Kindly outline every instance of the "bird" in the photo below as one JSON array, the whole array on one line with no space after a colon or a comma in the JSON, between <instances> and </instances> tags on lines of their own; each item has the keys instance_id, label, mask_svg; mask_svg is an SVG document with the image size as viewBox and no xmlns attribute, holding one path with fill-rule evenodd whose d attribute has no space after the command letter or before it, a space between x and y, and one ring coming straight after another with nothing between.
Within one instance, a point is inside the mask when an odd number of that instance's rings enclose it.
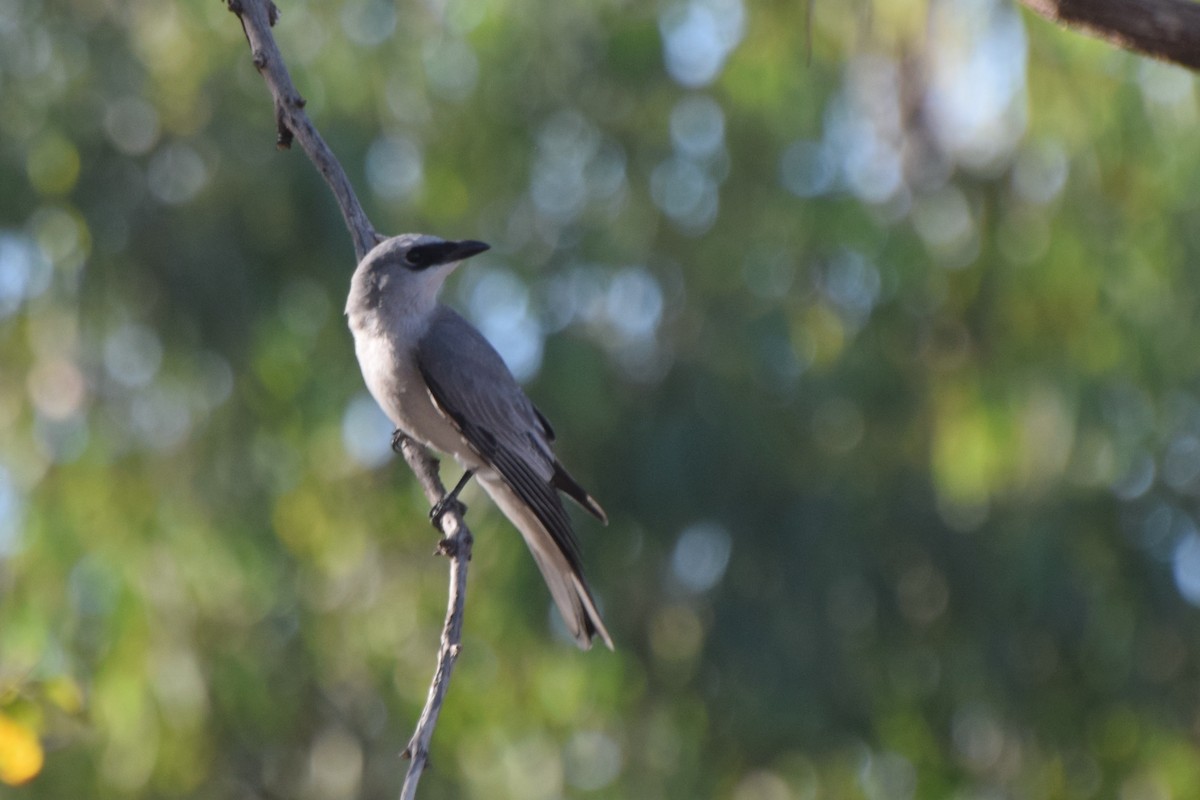
<instances>
[{"instance_id":1,"label":"bird","mask_svg":"<svg viewBox=\"0 0 1200 800\"><path fill-rule=\"evenodd\" d=\"M409 233L383 239L362 258L353 275L345 309L361 371L368 390L396 428L397 435L406 435L437 451L453 456L465 471L457 486L431 512L434 523L472 476L520 532L541 573L575 643L585 651L598 636L611 651L613 643L582 570L580 551L560 491L606 525L607 517L600 505L566 470L553 451L555 432L546 418L529 399L496 350L473 325L438 299L444 282L462 261L491 248L476 240L453 241L426 234Z\"/></svg>"}]
</instances>

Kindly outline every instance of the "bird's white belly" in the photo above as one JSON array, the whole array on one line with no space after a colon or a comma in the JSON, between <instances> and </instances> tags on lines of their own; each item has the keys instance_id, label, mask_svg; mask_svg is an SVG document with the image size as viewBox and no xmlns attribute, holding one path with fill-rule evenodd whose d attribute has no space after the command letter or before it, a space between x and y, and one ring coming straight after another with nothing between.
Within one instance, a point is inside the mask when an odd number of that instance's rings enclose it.
<instances>
[{"instance_id":1,"label":"bird's white belly","mask_svg":"<svg viewBox=\"0 0 1200 800\"><path fill-rule=\"evenodd\" d=\"M356 337L356 353L368 390L396 427L424 444L444 453L452 454L465 468L474 468L480 464L478 457L452 423L435 405L411 353L398 353L393 343L387 336Z\"/></svg>"}]
</instances>

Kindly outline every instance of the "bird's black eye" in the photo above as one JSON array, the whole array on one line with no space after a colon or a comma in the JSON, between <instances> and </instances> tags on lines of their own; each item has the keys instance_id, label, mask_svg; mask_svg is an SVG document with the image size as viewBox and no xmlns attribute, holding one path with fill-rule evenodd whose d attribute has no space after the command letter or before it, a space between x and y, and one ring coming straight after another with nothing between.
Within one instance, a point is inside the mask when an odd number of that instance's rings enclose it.
<instances>
[{"instance_id":1,"label":"bird's black eye","mask_svg":"<svg viewBox=\"0 0 1200 800\"><path fill-rule=\"evenodd\" d=\"M427 246L416 246L409 249L405 256L405 260L408 265L418 270L424 269L439 263L437 259L438 255Z\"/></svg>"},{"instance_id":2,"label":"bird's black eye","mask_svg":"<svg viewBox=\"0 0 1200 800\"><path fill-rule=\"evenodd\" d=\"M457 242L440 241L411 247L406 254L406 261L413 270L421 270L456 260L455 256L457 247Z\"/></svg>"},{"instance_id":3,"label":"bird's black eye","mask_svg":"<svg viewBox=\"0 0 1200 800\"><path fill-rule=\"evenodd\" d=\"M410 247L405 256L405 262L412 270L421 270L438 265L456 262L489 249L487 244L471 240L461 241L437 241Z\"/></svg>"}]
</instances>

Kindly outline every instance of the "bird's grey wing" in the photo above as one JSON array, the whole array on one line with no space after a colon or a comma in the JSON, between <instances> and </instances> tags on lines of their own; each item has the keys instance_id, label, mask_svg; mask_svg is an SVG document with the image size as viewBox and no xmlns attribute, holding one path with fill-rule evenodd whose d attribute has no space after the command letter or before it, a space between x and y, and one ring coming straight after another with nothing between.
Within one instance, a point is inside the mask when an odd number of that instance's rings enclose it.
<instances>
[{"instance_id":1,"label":"bird's grey wing","mask_svg":"<svg viewBox=\"0 0 1200 800\"><path fill-rule=\"evenodd\" d=\"M596 500L566 471L562 464L555 461L555 473L552 479L553 486L566 494L605 525L609 522L606 513Z\"/></svg>"},{"instance_id":2,"label":"bird's grey wing","mask_svg":"<svg viewBox=\"0 0 1200 800\"><path fill-rule=\"evenodd\" d=\"M607 524L608 520L605 512L599 504L566 470L555 458L554 467L554 473L551 482L556 488L570 496L573 500L603 523ZM549 421L535 405L531 407L542 428L546 443L555 441L555 433Z\"/></svg>"},{"instance_id":3,"label":"bird's grey wing","mask_svg":"<svg viewBox=\"0 0 1200 800\"><path fill-rule=\"evenodd\" d=\"M579 570L579 551L568 517L557 492L558 485L567 483L557 476L562 473L548 441L546 426L500 357L483 336L452 310L442 307L417 347L417 364L438 408L445 413L479 456L493 467L533 512L563 552L574 569Z\"/></svg>"},{"instance_id":4,"label":"bird's grey wing","mask_svg":"<svg viewBox=\"0 0 1200 800\"><path fill-rule=\"evenodd\" d=\"M575 641L585 649L598 634L611 650L613 643L601 619L582 572L578 547L557 489L561 488L575 499L586 498L588 508L603 518L603 511L559 465L549 444L552 430L525 395L497 353L479 333L453 311L442 308L417 347L417 365L437 408L444 413L491 470L480 474L480 482L522 534Z\"/></svg>"}]
</instances>

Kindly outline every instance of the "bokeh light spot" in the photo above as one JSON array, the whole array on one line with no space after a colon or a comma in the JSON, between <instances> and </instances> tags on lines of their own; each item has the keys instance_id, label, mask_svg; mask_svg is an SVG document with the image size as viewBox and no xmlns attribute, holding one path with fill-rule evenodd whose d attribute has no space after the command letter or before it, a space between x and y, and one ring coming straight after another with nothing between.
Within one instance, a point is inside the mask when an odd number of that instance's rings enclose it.
<instances>
[{"instance_id":1,"label":"bokeh light spot","mask_svg":"<svg viewBox=\"0 0 1200 800\"><path fill-rule=\"evenodd\" d=\"M793 795L788 785L780 775L774 772L766 770L756 770L746 775L740 779L734 788L732 796L733 800L792 800Z\"/></svg>"},{"instance_id":2,"label":"bokeh light spot","mask_svg":"<svg viewBox=\"0 0 1200 800\"><path fill-rule=\"evenodd\" d=\"M544 342L544 335L536 318L532 315L529 292L524 283L513 273L505 269L480 267L473 269L463 287L466 294L468 315L501 356L518 381L525 381L536 375L541 366Z\"/></svg>"},{"instance_id":3,"label":"bokeh light spot","mask_svg":"<svg viewBox=\"0 0 1200 800\"><path fill-rule=\"evenodd\" d=\"M1014 8L997 0L971 0L967 2L938 6L932 17L932 34L939 42L932 63L932 85L926 99L926 108L935 133L944 147L962 163L975 168L986 169L1006 159L1024 134L1027 114L1024 101L1026 74L1027 43L1023 20Z\"/></svg>"},{"instance_id":4,"label":"bokeh light spot","mask_svg":"<svg viewBox=\"0 0 1200 800\"><path fill-rule=\"evenodd\" d=\"M559 223L569 222L582 212L588 198L588 168L594 156L598 153L602 139L598 130L585 116L573 109L555 114L538 131L536 157L530 180L530 194L541 216Z\"/></svg>"},{"instance_id":5,"label":"bokeh light spot","mask_svg":"<svg viewBox=\"0 0 1200 800\"><path fill-rule=\"evenodd\" d=\"M423 49L423 61L425 72L431 87L441 98L452 101L462 101L470 96L477 82L479 69L478 59L473 50L465 41L457 38L446 38L439 40L435 39L428 42Z\"/></svg>"},{"instance_id":6,"label":"bokeh light spot","mask_svg":"<svg viewBox=\"0 0 1200 800\"><path fill-rule=\"evenodd\" d=\"M156 333L146 326L136 323L125 323L109 334L104 340L103 355L106 373L113 380L125 387L141 387L151 382L158 371L162 360L163 348Z\"/></svg>"},{"instance_id":7,"label":"bokeh light spot","mask_svg":"<svg viewBox=\"0 0 1200 800\"><path fill-rule=\"evenodd\" d=\"M51 419L61 420L73 415L80 411L87 397L87 386L84 376L76 364L66 358L55 358L39 362L29 374L27 381L30 398L39 413Z\"/></svg>"},{"instance_id":8,"label":"bokeh light spot","mask_svg":"<svg viewBox=\"0 0 1200 800\"><path fill-rule=\"evenodd\" d=\"M693 661L698 654L704 640L704 631L702 623L694 610L684 605L674 604L660 609L653 617L650 623L650 643L655 656L666 662L685 663Z\"/></svg>"},{"instance_id":9,"label":"bokeh light spot","mask_svg":"<svg viewBox=\"0 0 1200 800\"><path fill-rule=\"evenodd\" d=\"M914 227L933 255L947 267L958 268L968 265L978 253L976 228L970 207L961 191L949 185L935 194L920 199L914 208L912 218Z\"/></svg>"},{"instance_id":10,"label":"bokeh light spot","mask_svg":"<svg viewBox=\"0 0 1200 800\"><path fill-rule=\"evenodd\" d=\"M377 138L371 145L366 155L366 173L371 187L379 196L391 200L404 200L420 188L423 178L422 154L416 143L408 137L397 135L388 135Z\"/></svg>"},{"instance_id":11,"label":"bokeh light spot","mask_svg":"<svg viewBox=\"0 0 1200 800\"><path fill-rule=\"evenodd\" d=\"M1181 595L1192 605L1200 606L1200 535L1191 532L1181 538L1175 548L1172 561L1173 571L1176 585Z\"/></svg>"},{"instance_id":12,"label":"bokeh light spot","mask_svg":"<svg viewBox=\"0 0 1200 800\"><path fill-rule=\"evenodd\" d=\"M13 786L24 784L30 781L40 773L44 764L45 757L43 749L37 735L25 725L3 714L0 714L0 782Z\"/></svg>"},{"instance_id":13,"label":"bokeh light spot","mask_svg":"<svg viewBox=\"0 0 1200 800\"><path fill-rule=\"evenodd\" d=\"M670 5L659 17L659 26L662 37L667 71L680 85L696 88L709 84L719 75L727 58L744 35L745 13L741 0L691 0Z\"/></svg>"},{"instance_id":14,"label":"bokeh light spot","mask_svg":"<svg viewBox=\"0 0 1200 800\"><path fill-rule=\"evenodd\" d=\"M671 111L670 122L671 136L676 148L689 157L702 159L717 153L722 147L724 142L725 120L721 106L713 99L704 95L693 95L680 100Z\"/></svg>"},{"instance_id":15,"label":"bokeh light spot","mask_svg":"<svg viewBox=\"0 0 1200 800\"><path fill-rule=\"evenodd\" d=\"M728 565L732 547L731 537L724 527L714 522L701 522L688 527L679 535L670 560L672 575L682 587L691 592L704 592L714 587L722 578Z\"/></svg>"},{"instance_id":16,"label":"bokeh light spot","mask_svg":"<svg viewBox=\"0 0 1200 800\"><path fill-rule=\"evenodd\" d=\"M1066 150L1058 141L1044 140L1029 145L1023 146L1018 153L1012 173L1013 187L1022 198L1034 204L1043 205L1049 203L1061 193L1066 183L1069 172L1069 164Z\"/></svg>"},{"instance_id":17,"label":"bokeh light spot","mask_svg":"<svg viewBox=\"0 0 1200 800\"><path fill-rule=\"evenodd\" d=\"M913 800L917 786L917 773L912 763L901 754L893 752L874 753L868 752L860 764L859 780L867 800Z\"/></svg>"},{"instance_id":18,"label":"bokeh light spot","mask_svg":"<svg viewBox=\"0 0 1200 800\"><path fill-rule=\"evenodd\" d=\"M116 99L109 104L105 112L104 127L109 139L117 150L127 155L141 155L149 151L158 141L160 130L159 118L155 108L139 97L131 96Z\"/></svg>"},{"instance_id":19,"label":"bokeh light spot","mask_svg":"<svg viewBox=\"0 0 1200 800\"><path fill-rule=\"evenodd\" d=\"M357 796L362 776L364 760L362 747L357 737L339 726L321 731L314 742L309 755L308 796L333 800L346 800Z\"/></svg>"},{"instance_id":20,"label":"bokeh light spot","mask_svg":"<svg viewBox=\"0 0 1200 800\"><path fill-rule=\"evenodd\" d=\"M1002 755L1005 744L1005 735L999 723L989 709L979 704L969 704L959 709L954 715L952 723L952 737L955 749L961 759L968 767L977 772L985 772L991 768Z\"/></svg>"},{"instance_id":21,"label":"bokeh light spot","mask_svg":"<svg viewBox=\"0 0 1200 800\"><path fill-rule=\"evenodd\" d=\"M180 444L189 434L192 424L192 417L190 409L190 393L184 386L173 384L153 384L133 397L130 403L131 430L137 439L153 450L170 450Z\"/></svg>"},{"instance_id":22,"label":"bokeh light spot","mask_svg":"<svg viewBox=\"0 0 1200 800\"><path fill-rule=\"evenodd\" d=\"M566 780L572 786L584 791L596 791L609 785L620 775L623 759L620 746L611 736L599 731L578 731L569 741L564 750L564 767Z\"/></svg>"},{"instance_id":23,"label":"bokeh light spot","mask_svg":"<svg viewBox=\"0 0 1200 800\"><path fill-rule=\"evenodd\" d=\"M54 196L66 194L74 187L80 173L81 161L78 150L70 140L60 134L48 133L39 137L32 146L27 157L27 172L31 183L36 191L43 195Z\"/></svg>"},{"instance_id":24,"label":"bokeh light spot","mask_svg":"<svg viewBox=\"0 0 1200 800\"><path fill-rule=\"evenodd\" d=\"M1200 476L1200 438L1190 433L1173 438L1168 445L1163 458L1162 473L1163 480L1174 489L1183 492L1194 491Z\"/></svg>"},{"instance_id":25,"label":"bokeh light spot","mask_svg":"<svg viewBox=\"0 0 1200 800\"><path fill-rule=\"evenodd\" d=\"M790 144L784 151L780 159L779 175L781 183L788 191L801 198L811 198L823 195L835 188L838 173L836 160L828 147L820 143L806 140L799 140Z\"/></svg>"},{"instance_id":26,"label":"bokeh light spot","mask_svg":"<svg viewBox=\"0 0 1200 800\"><path fill-rule=\"evenodd\" d=\"M208 170L202 158L195 149L185 143L174 143L159 150L151 159L147 174L147 183L151 193L161 201L170 205L179 205L189 202L203 189L208 180Z\"/></svg>"},{"instance_id":27,"label":"bokeh light spot","mask_svg":"<svg viewBox=\"0 0 1200 800\"><path fill-rule=\"evenodd\" d=\"M1142 496L1152 487L1157 474L1157 469L1154 460L1147 452L1137 452L1133 456L1125 470L1117 479L1112 486L1112 490L1117 497L1127 501L1136 499Z\"/></svg>"},{"instance_id":28,"label":"bokeh light spot","mask_svg":"<svg viewBox=\"0 0 1200 800\"><path fill-rule=\"evenodd\" d=\"M371 396L364 392L355 396L347 406L342 418L342 438L346 451L355 462L369 469L381 466L392 458L391 441L394 426Z\"/></svg>"},{"instance_id":29,"label":"bokeh light spot","mask_svg":"<svg viewBox=\"0 0 1200 800\"><path fill-rule=\"evenodd\" d=\"M651 194L655 204L667 214L685 232L696 235L708 229L716 219L718 208L717 184L700 165L685 157L673 156L659 164L651 174Z\"/></svg>"},{"instance_id":30,"label":"bokeh light spot","mask_svg":"<svg viewBox=\"0 0 1200 800\"><path fill-rule=\"evenodd\" d=\"M356 44L369 47L377 46L391 37L396 27L397 17L395 5L384 0L350 0L341 7L340 18L342 27L348 38Z\"/></svg>"},{"instance_id":31,"label":"bokeh light spot","mask_svg":"<svg viewBox=\"0 0 1200 800\"><path fill-rule=\"evenodd\" d=\"M661 319L663 308L662 292L657 281L648 271L638 266L620 270L614 275L608 289L605 305L606 315L621 336L625 338L638 340L653 337Z\"/></svg>"},{"instance_id":32,"label":"bokeh light spot","mask_svg":"<svg viewBox=\"0 0 1200 800\"><path fill-rule=\"evenodd\" d=\"M16 312L27 299L40 295L48 287L52 274L51 265L41 249L28 236L0 231L0 320Z\"/></svg>"}]
</instances>

